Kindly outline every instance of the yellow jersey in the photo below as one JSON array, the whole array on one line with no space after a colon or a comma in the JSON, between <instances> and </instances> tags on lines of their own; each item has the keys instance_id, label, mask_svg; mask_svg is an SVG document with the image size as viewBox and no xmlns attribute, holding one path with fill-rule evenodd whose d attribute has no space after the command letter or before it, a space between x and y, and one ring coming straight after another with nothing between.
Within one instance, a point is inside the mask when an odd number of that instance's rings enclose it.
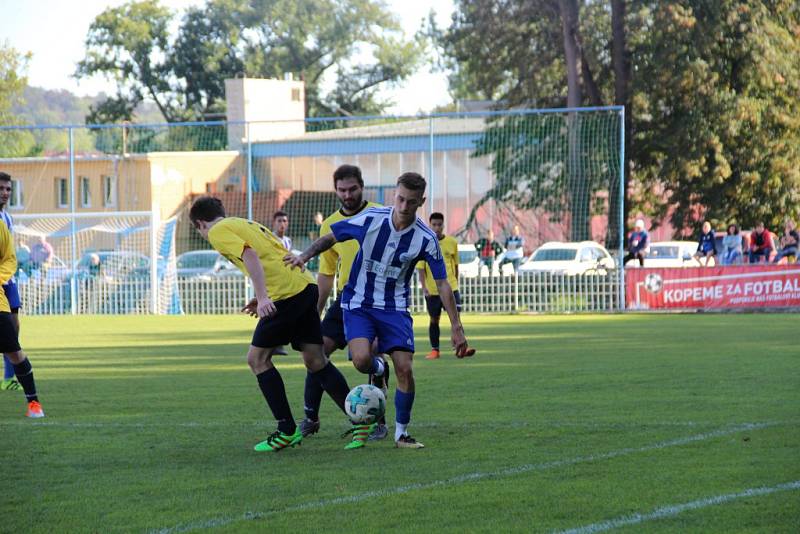
<instances>
[{"instance_id":1,"label":"yellow jersey","mask_svg":"<svg viewBox=\"0 0 800 534\"><path fill-rule=\"evenodd\" d=\"M279 238L269 229L255 222L241 218L227 217L217 223L209 230L208 239L213 248L233 263L239 270L249 275L242 259L244 250L249 247L256 252L263 268L266 288L270 298L274 301L284 300L298 294L310 284L316 283L308 271L301 272L298 268L290 268L284 264L283 259L288 252Z\"/></svg>"},{"instance_id":2,"label":"yellow jersey","mask_svg":"<svg viewBox=\"0 0 800 534\"><path fill-rule=\"evenodd\" d=\"M17 263L13 241L11 234L8 228L5 224L0 223L0 285L6 284L13 276L17 269ZM0 290L0 312L10 312L11 310L8 299L5 294L5 291Z\"/></svg>"},{"instance_id":3,"label":"yellow jersey","mask_svg":"<svg viewBox=\"0 0 800 534\"><path fill-rule=\"evenodd\" d=\"M330 276L337 275L337 291L341 293L349 278L351 268L359 249L359 242L354 239L342 242L338 242L330 249L320 254L319 273ZM366 202L361 209L351 215L345 215L340 208L323 221L320 230L320 237L331 233L331 225L337 222L349 219L372 207L381 207L381 205L373 202Z\"/></svg>"},{"instance_id":4,"label":"yellow jersey","mask_svg":"<svg viewBox=\"0 0 800 534\"><path fill-rule=\"evenodd\" d=\"M458 286L457 268L459 259L457 242L452 236L444 236L439 242L445 265L447 274L447 279L453 291L458 291ZM427 262L421 261L417 264L417 268L424 271L425 275L425 285L431 295L438 295L438 290Z\"/></svg>"}]
</instances>

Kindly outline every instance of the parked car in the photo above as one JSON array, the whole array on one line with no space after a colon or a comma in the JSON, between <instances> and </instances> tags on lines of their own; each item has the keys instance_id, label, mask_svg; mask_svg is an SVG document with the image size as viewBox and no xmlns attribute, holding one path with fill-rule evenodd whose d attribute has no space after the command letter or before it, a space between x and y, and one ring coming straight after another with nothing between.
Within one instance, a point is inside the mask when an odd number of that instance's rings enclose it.
<instances>
[{"instance_id":1,"label":"parked car","mask_svg":"<svg viewBox=\"0 0 800 534\"><path fill-rule=\"evenodd\" d=\"M239 276L243 275L232 263L215 250L196 250L183 253L178 256L176 261L177 265L177 276L186 278L199 277Z\"/></svg>"},{"instance_id":2,"label":"parked car","mask_svg":"<svg viewBox=\"0 0 800 534\"><path fill-rule=\"evenodd\" d=\"M520 272L546 272L571 275L584 274L604 274L615 267L615 261L606 249L601 245L592 241L584 241L582 242L548 242L539 247L526 262L521 265Z\"/></svg>"},{"instance_id":3,"label":"parked car","mask_svg":"<svg viewBox=\"0 0 800 534\"><path fill-rule=\"evenodd\" d=\"M100 251L86 251L76 264L74 272L77 277L102 276L111 279L121 279L128 278L149 277L151 262L149 257L137 252L129 251L114 251L102 250ZM159 274L163 273L165 266L164 260L160 257L157 264ZM97 255L100 261L98 266L92 263L92 255Z\"/></svg>"},{"instance_id":4,"label":"parked car","mask_svg":"<svg viewBox=\"0 0 800 534\"><path fill-rule=\"evenodd\" d=\"M666 241L662 242L654 242L650 244L648 254L645 256L644 267L681 267L698 266L697 262L693 259L693 255L697 248L697 243L689 241ZM637 259L626 262L626 267L638 267L639 263Z\"/></svg>"},{"instance_id":5,"label":"parked car","mask_svg":"<svg viewBox=\"0 0 800 534\"><path fill-rule=\"evenodd\" d=\"M481 264L478 252L474 244L468 243L458 244L459 264L459 272L460 276L472 278L477 277L480 272L482 276L490 276L487 269L481 269ZM500 272L500 265L504 256L505 250L495 259L493 266L493 274L496 275ZM503 275L513 275L513 264L507 263L502 270Z\"/></svg>"}]
</instances>

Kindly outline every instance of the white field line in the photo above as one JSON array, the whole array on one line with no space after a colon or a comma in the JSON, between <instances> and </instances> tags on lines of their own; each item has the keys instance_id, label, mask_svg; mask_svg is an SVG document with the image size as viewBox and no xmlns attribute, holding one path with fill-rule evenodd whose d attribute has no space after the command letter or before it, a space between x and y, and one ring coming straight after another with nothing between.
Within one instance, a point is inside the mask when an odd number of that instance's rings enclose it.
<instances>
[{"instance_id":1,"label":"white field line","mask_svg":"<svg viewBox=\"0 0 800 534\"><path fill-rule=\"evenodd\" d=\"M637 453L653 451L712 439L750 430L760 429L775 425L771 423L746 423L730 427L696 435L659 442L639 447L625 448L609 452L541 463L527 464L491 471L469 473L449 478L375 490L352 495L306 502L296 505L278 509L262 511L248 511L236 516L219 517L151 531L160 534L180 533L219 527L239 521L261 519L276 514L322 508L344 504L358 503L371 499L407 493L414 491L451 486L480 480L501 478L531 472L547 470L578 464L611 459Z\"/></svg>"},{"instance_id":2,"label":"white field line","mask_svg":"<svg viewBox=\"0 0 800 534\"><path fill-rule=\"evenodd\" d=\"M675 516L684 512L725 503L743 498L767 495L776 492L800 489L800 480L769 487L760 487L747 489L741 492L715 496L675 505L670 505L659 508L648 514L634 514L558 532L557 534L592 534L630 525L636 525L649 521Z\"/></svg>"}]
</instances>

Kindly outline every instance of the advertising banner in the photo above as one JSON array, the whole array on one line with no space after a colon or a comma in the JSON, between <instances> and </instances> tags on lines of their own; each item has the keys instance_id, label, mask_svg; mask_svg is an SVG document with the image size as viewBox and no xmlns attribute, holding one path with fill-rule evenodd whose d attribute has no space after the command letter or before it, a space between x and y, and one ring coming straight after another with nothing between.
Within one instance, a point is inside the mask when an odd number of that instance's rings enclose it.
<instances>
[{"instance_id":1,"label":"advertising banner","mask_svg":"<svg viewBox=\"0 0 800 534\"><path fill-rule=\"evenodd\" d=\"M800 307L800 264L787 265L754 265L684 268L634 268L626 270L626 304L629 309L718 309L784 307Z\"/></svg>"}]
</instances>

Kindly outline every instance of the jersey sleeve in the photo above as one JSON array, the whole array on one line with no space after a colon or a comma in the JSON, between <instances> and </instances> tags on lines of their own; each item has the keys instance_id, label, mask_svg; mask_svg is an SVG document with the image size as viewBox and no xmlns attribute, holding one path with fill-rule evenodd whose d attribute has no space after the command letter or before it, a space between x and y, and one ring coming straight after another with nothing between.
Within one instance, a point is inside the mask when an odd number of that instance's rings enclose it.
<instances>
[{"instance_id":1,"label":"jersey sleeve","mask_svg":"<svg viewBox=\"0 0 800 534\"><path fill-rule=\"evenodd\" d=\"M5 285L13 276L17 268L17 263L13 243L10 232L5 225L0 225L0 285Z\"/></svg>"},{"instance_id":2,"label":"jersey sleeve","mask_svg":"<svg viewBox=\"0 0 800 534\"><path fill-rule=\"evenodd\" d=\"M447 273L439 242L432 239L424 250L422 259L427 262L434 280L447 279Z\"/></svg>"},{"instance_id":3,"label":"jersey sleeve","mask_svg":"<svg viewBox=\"0 0 800 534\"><path fill-rule=\"evenodd\" d=\"M371 210L367 210L366 212L355 217L337 222L331 225L331 230L338 242L355 239L361 243L374 216L371 212Z\"/></svg>"},{"instance_id":4,"label":"jersey sleeve","mask_svg":"<svg viewBox=\"0 0 800 534\"><path fill-rule=\"evenodd\" d=\"M332 276L336 274L337 267L339 259L339 255L334 246L319 255L319 273L325 275ZM328 221L324 221L320 229L320 237L324 236L332 232L331 225Z\"/></svg>"},{"instance_id":5,"label":"jersey sleeve","mask_svg":"<svg viewBox=\"0 0 800 534\"><path fill-rule=\"evenodd\" d=\"M224 256L242 259L244 249L249 246L247 242L231 228L227 226L214 233L211 243L214 248Z\"/></svg>"}]
</instances>

